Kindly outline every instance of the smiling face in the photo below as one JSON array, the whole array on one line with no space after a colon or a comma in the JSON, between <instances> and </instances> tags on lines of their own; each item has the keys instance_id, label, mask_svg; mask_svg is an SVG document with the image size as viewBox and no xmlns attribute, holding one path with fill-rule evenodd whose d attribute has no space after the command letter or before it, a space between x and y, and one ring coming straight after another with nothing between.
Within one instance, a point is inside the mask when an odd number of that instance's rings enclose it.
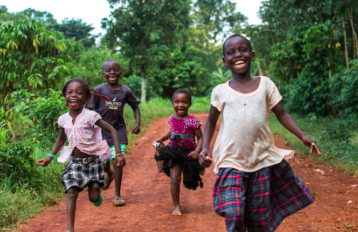
<instances>
[{"instance_id":1,"label":"smiling face","mask_svg":"<svg viewBox=\"0 0 358 232\"><path fill-rule=\"evenodd\" d=\"M254 52L251 51L247 40L243 37L237 36L238 37L233 37L226 41L224 52L223 63L225 67L229 67L232 72L235 73L242 75L245 74L250 74L250 70L251 62L255 60L255 56Z\"/></svg>"},{"instance_id":2,"label":"smiling face","mask_svg":"<svg viewBox=\"0 0 358 232\"><path fill-rule=\"evenodd\" d=\"M104 64L103 72L103 76L106 78L107 82L108 83L113 85L118 84L119 79L121 75L120 66L118 62L114 61L107 61L105 65Z\"/></svg>"},{"instance_id":3,"label":"smiling face","mask_svg":"<svg viewBox=\"0 0 358 232\"><path fill-rule=\"evenodd\" d=\"M176 93L172 102L172 104L175 110L178 117L180 118L184 118L186 117L188 113L188 109L190 108L191 104L191 103L190 99L188 95L184 93Z\"/></svg>"},{"instance_id":4,"label":"smiling face","mask_svg":"<svg viewBox=\"0 0 358 232\"><path fill-rule=\"evenodd\" d=\"M73 111L82 110L84 105L88 99L87 95L86 97L84 86L81 83L77 82L73 82L68 85L67 90L65 96L66 104L70 109L70 111Z\"/></svg>"}]
</instances>

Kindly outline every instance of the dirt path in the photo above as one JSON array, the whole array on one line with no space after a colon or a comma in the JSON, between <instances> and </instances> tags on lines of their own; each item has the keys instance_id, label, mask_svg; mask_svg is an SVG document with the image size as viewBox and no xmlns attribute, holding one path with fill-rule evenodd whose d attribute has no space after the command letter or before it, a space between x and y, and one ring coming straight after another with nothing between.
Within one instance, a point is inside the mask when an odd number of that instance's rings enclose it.
<instances>
[{"instance_id":1,"label":"dirt path","mask_svg":"<svg viewBox=\"0 0 358 232\"><path fill-rule=\"evenodd\" d=\"M212 188L215 178L212 168L207 169L203 178L204 188L193 191L181 187L181 202L184 215L180 217L171 215L173 207L169 187L169 178L163 174L159 174L154 158L154 148L150 147L153 140L169 129L166 117L157 121L149 127L146 133L141 136L134 149L127 158L127 165L124 169L122 196L128 204L123 207L114 207L112 203L114 188L113 184L107 191L103 191L103 204L98 208L89 202L85 191L80 194L77 203L76 220L75 227L77 231L207 231L225 231L224 219L215 214L212 207ZM280 232L303 231L356 231L358 227L358 178L347 176L331 167L327 167L322 164L302 155L297 155L290 162L294 170L308 185L312 192L316 193L316 201L309 207L287 218L276 231ZM63 232L67 230L65 198L62 203L52 209L42 213L25 225L18 231L59 231ZM282 148L288 148L283 140L278 139L276 135L276 145ZM206 118L205 113L196 115L200 121L205 122ZM344 225L356 225L352 230Z\"/></svg>"}]
</instances>

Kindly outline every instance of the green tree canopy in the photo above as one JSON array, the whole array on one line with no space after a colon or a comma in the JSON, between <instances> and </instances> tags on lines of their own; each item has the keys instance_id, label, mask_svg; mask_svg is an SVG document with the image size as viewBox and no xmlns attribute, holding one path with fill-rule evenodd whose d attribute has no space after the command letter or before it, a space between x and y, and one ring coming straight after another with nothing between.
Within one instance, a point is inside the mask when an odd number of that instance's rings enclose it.
<instances>
[{"instance_id":1,"label":"green tree canopy","mask_svg":"<svg viewBox=\"0 0 358 232\"><path fill-rule=\"evenodd\" d=\"M77 45L72 41L65 40L62 34L56 31L49 31L40 20L26 18L14 21L0 22L0 95L3 97L19 88L23 89L27 89L31 92L36 91L41 91L60 86L71 77L71 58L67 54L77 48Z\"/></svg>"}]
</instances>

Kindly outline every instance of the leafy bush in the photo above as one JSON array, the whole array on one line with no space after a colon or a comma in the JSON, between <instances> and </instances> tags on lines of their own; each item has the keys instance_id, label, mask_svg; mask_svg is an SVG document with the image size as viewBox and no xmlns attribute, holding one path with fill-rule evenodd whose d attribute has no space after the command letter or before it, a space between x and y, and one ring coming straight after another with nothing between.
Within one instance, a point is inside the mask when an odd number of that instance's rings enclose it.
<instances>
[{"instance_id":1,"label":"leafy bush","mask_svg":"<svg viewBox=\"0 0 358 232\"><path fill-rule=\"evenodd\" d=\"M346 118L353 113L358 113L358 59L350 60L350 68L343 69L332 78L329 81L329 87L331 91L331 100L330 105L337 110L338 114L343 118Z\"/></svg>"},{"instance_id":2,"label":"leafy bush","mask_svg":"<svg viewBox=\"0 0 358 232\"><path fill-rule=\"evenodd\" d=\"M35 167L35 160L31 156L33 149L31 143L18 141L14 142L8 137L5 141L1 141L0 154L0 177L3 181L4 179L9 178L10 183L16 183L21 184L28 183L32 186L35 187L39 184L38 179L39 174Z\"/></svg>"},{"instance_id":3,"label":"leafy bush","mask_svg":"<svg viewBox=\"0 0 358 232\"><path fill-rule=\"evenodd\" d=\"M14 109L15 111L28 116L34 123L34 128L27 128L28 134L26 135L31 135L33 140L43 140L46 136L46 138L53 139L58 136L58 127L57 123L58 117L68 111L67 107L65 105L65 100L60 91L55 91L51 90L48 96L43 96L30 93L24 90L20 90L22 91L17 91L12 94L15 108Z\"/></svg>"}]
</instances>

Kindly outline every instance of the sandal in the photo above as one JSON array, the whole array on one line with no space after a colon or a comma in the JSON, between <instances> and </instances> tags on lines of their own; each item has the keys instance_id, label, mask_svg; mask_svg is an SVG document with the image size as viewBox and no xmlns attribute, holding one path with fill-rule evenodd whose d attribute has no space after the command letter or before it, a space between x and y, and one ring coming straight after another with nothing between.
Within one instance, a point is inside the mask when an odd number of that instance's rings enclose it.
<instances>
[{"instance_id":1,"label":"sandal","mask_svg":"<svg viewBox=\"0 0 358 232\"><path fill-rule=\"evenodd\" d=\"M126 202L120 197L118 197L113 200L113 205L116 206L121 206L126 205Z\"/></svg>"},{"instance_id":2,"label":"sandal","mask_svg":"<svg viewBox=\"0 0 358 232\"><path fill-rule=\"evenodd\" d=\"M108 174L106 174L104 182L104 188L103 186L102 190L107 190L110 186L110 185L114 178L112 174L111 178Z\"/></svg>"}]
</instances>

